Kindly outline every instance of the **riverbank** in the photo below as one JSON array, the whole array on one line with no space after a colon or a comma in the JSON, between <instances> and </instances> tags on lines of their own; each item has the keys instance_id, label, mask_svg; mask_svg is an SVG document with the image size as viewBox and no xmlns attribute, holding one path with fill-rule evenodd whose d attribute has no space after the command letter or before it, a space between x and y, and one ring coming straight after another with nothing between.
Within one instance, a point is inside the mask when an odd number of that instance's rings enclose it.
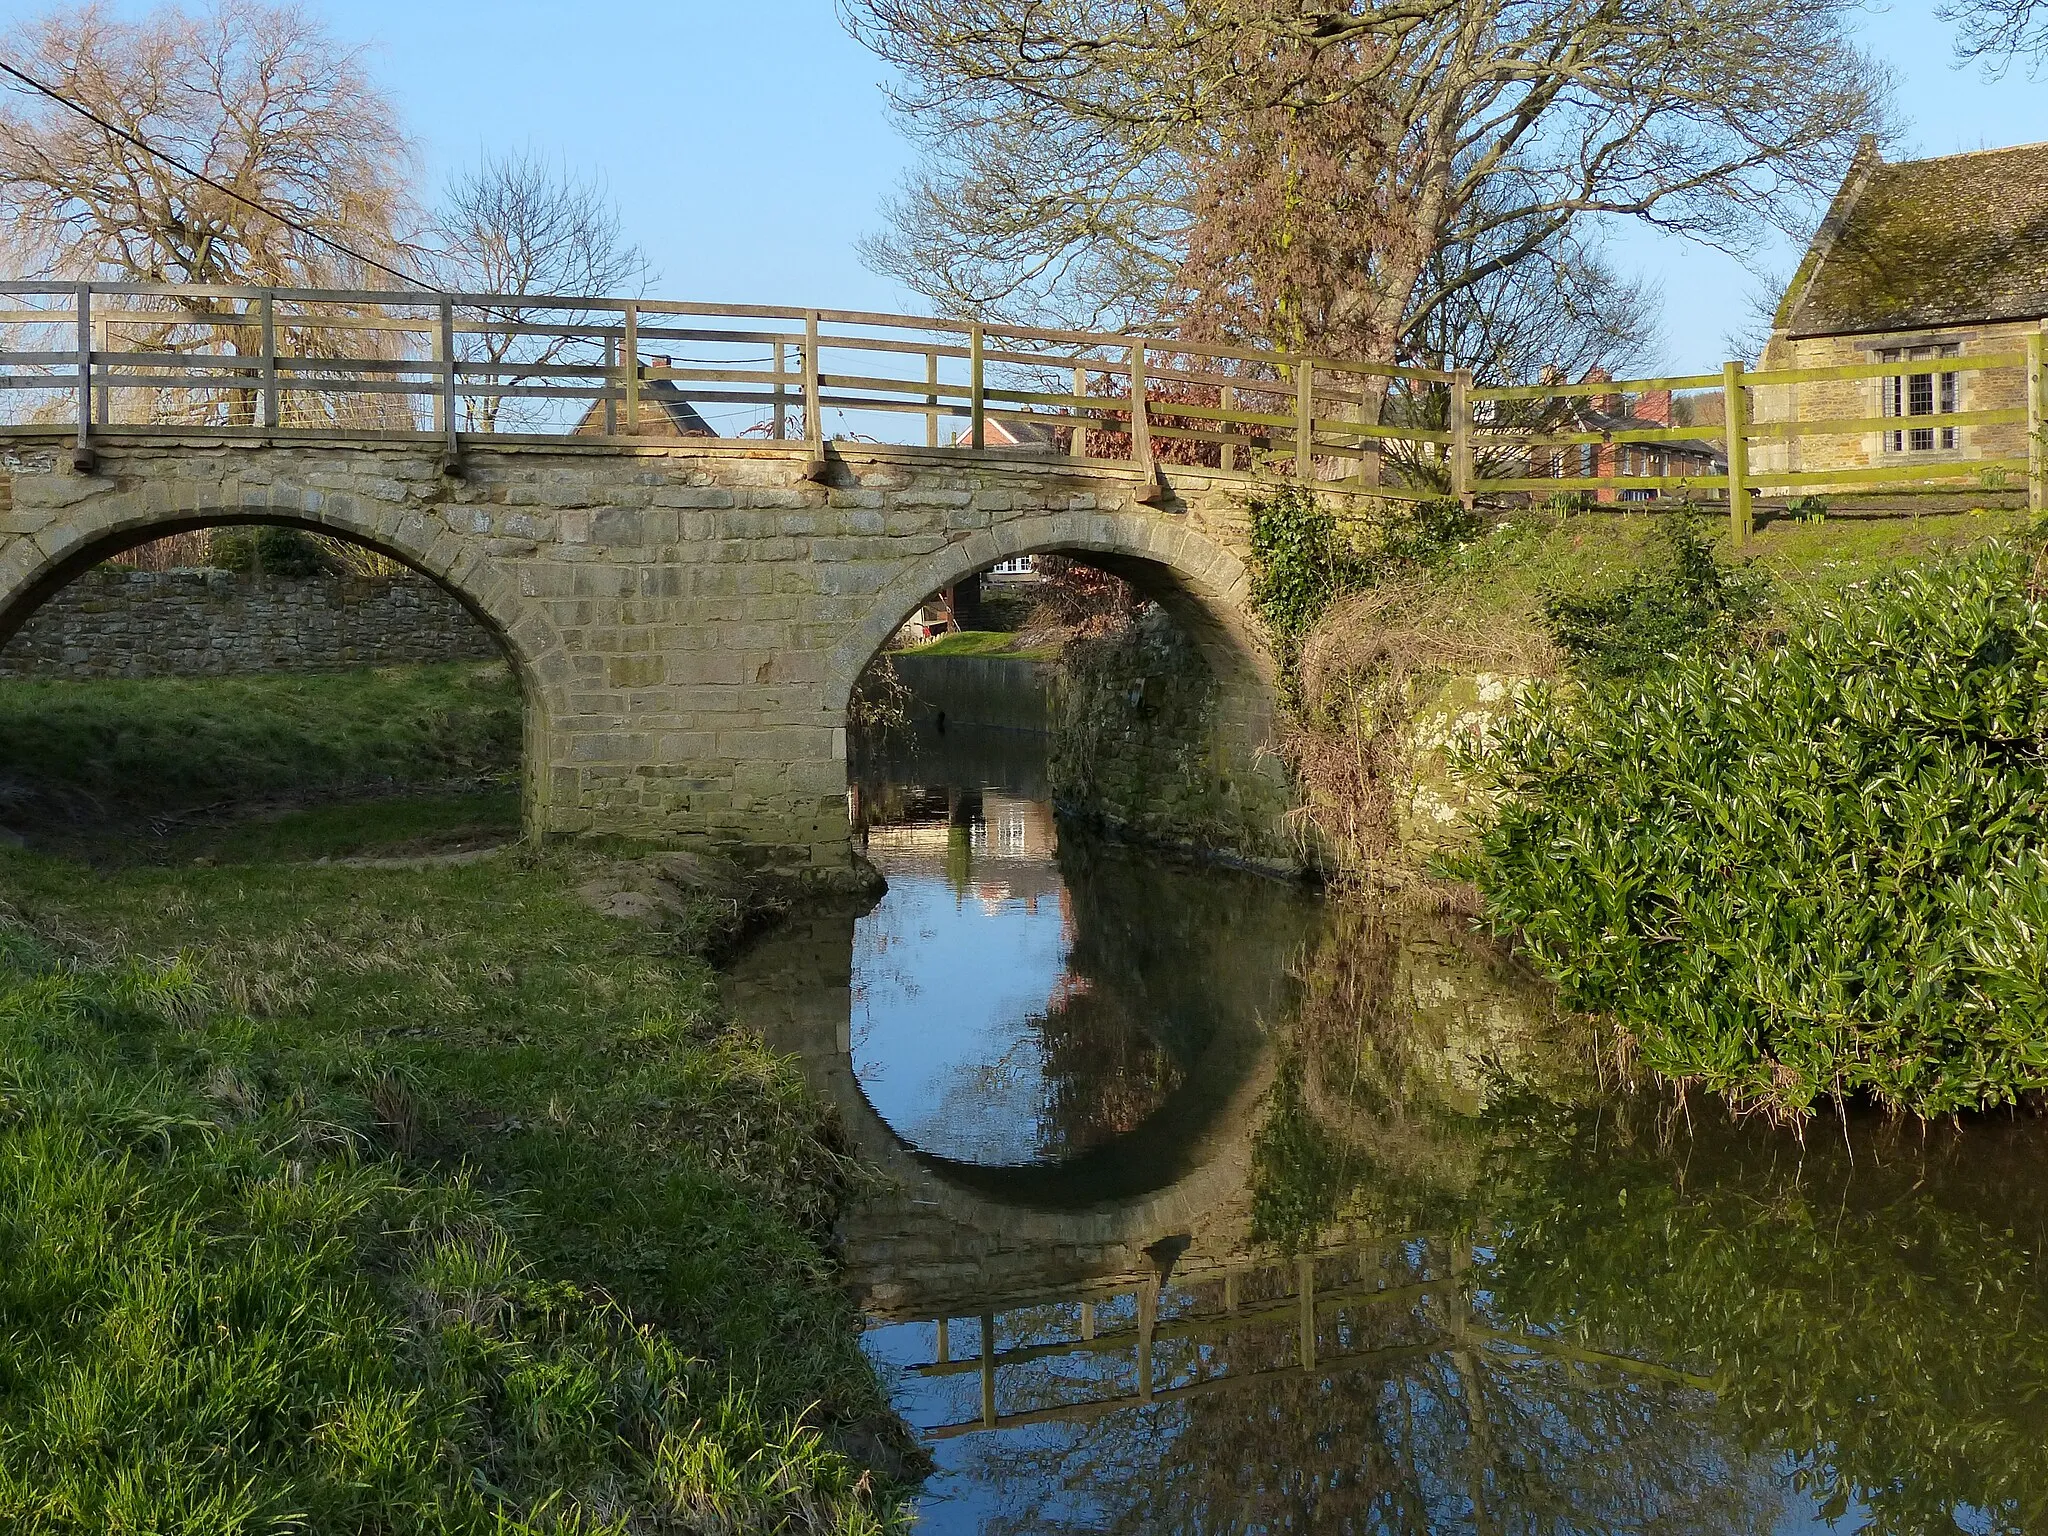
<instances>
[{"instance_id":1,"label":"riverbank","mask_svg":"<svg viewBox=\"0 0 2048 1536\"><path fill-rule=\"evenodd\" d=\"M58 850L0 846L0 1334L10 1341L0 1408L0 1526L25 1532L266 1530L291 1516L307 1531L562 1532L665 1526L705 1530L880 1531L896 1520L891 1482L914 1468L864 1358L828 1252L835 1213L861 1177L797 1075L720 1008L706 954L732 931L735 896L694 864L620 848L502 846L510 786L354 801L330 793L361 765L377 787L437 782L450 745L474 739L451 710L468 695L460 677L410 675L122 685L52 719L32 700L0 699L44 734L8 738L10 772L45 798L99 807L117 832L79 821ZM339 764L316 804L180 827L134 858L115 783L79 780L108 742L125 752L160 818L226 792L305 793L288 764ZM502 774L518 738L482 730L478 769ZM304 706L260 716L248 688Z\"/></svg>"}]
</instances>

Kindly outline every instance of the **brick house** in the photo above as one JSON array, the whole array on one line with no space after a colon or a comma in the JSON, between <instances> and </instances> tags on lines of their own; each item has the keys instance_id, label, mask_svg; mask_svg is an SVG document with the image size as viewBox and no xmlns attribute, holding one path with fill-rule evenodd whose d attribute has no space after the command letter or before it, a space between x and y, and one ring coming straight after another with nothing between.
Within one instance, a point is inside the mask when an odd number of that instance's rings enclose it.
<instances>
[{"instance_id":1,"label":"brick house","mask_svg":"<svg viewBox=\"0 0 2048 1536\"><path fill-rule=\"evenodd\" d=\"M1752 475L1767 488L1770 471L1926 465L2025 455L2024 423L1955 426L1941 420L1954 412L2025 409L2025 382L2020 368L1969 372L1941 368L1946 357L2019 352L2048 313L2048 143L1887 164L1867 137L1779 305L1760 365L1767 370L1899 362L1897 375L1756 387L1751 412L1756 422L1894 419L1899 423L1861 432L1759 440L1751 448Z\"/></svg>"},{"instance_id":2,"label":"brick house","mask_svg":"<svg viewBox=\"0 0 2048 1536\"><path fill-rule=\"evenodd\" d=\"M1528 472L1531 478L1565 478L1635 476L1693 478L1723 474L1726 459L1719 445L1707 440L1686 439L1657 442L1605 442L1531 451ZM1560 433L1609 433L1673 427L1673 396L1668 389L1629 395L1618 392L1589 396L1564 397L1564 418L1552 429ZM1658 497L1655 488L1605 486L1591 493L1598 502L1650 502ZM1583 382L1605 382L1611 375L1597 368Z\"/></svg>"}]
</instances>

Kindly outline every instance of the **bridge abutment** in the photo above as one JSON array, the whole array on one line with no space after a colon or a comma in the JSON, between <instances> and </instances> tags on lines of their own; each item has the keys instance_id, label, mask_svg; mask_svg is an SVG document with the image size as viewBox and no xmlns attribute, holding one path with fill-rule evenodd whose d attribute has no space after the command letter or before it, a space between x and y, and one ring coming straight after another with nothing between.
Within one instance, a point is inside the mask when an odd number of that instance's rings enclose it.
<instances>
[{"instance_id":1,"label":"bridge abutment","mask_svg":"<svg viewBox=\"0 0 2048 1536\"><path fill-rule=\"evenodd\" d=\"M436 445L154 436L131 429L99 438L94 474L75 473L64 436L10 433L0 469L0 645L51 594L100 559L180 529L231 522L280 521L355 539L415 567L453 592L502 643L526 691L528 825L538 835L608 834L707 845L751 863L830 880L852 867L845 794L845 704L859 672L909 613L935 589L1011 555L1059 551L1099 562L1162 601L1188 629L1219 681L1215 758L1223 775L1273 776L1271 666L1244 613L1247 475L1178 470L1163 506L1140 501L1148 485L1129 465L1030 459L958 450L834 445L821 483L810 446L466 442L462 479L446 477Z\"/></svg>"}]
</instances>

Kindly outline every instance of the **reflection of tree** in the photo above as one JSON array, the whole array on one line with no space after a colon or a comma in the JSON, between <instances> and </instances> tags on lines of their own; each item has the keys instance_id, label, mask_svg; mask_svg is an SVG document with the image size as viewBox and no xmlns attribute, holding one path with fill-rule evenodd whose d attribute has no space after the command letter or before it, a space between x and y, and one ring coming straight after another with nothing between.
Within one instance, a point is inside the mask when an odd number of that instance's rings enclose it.
<instances>
[{"instance_id":1,"label":"reflection of tree","mask_svg":"<svg viewBox=\"0 0 2048 1536\"><path fill-rule=\"evenodd\" d=\"M1708 1393L1671 1376L1499 1341L1467 1322L1464 1307L1442 1293L1424 1300L1325 1308L1317 1333L1319 1352L1364 1358L1309 1372L1293 1368L1299 1338L1289 1322L1237 1328L1202 1347L1160 1348L1155 1374L1161 1385L1242 1377L1230 1386L1076 1423L1059 1436L978 1438L973 1447L975 1482L1012 1491L1013 1502L990 1531L1060 1530L1059 1510L1075 1506L1114 1513L1087 1528L1135 1532L1311 1531L1524 1533L1750 1531L1767 1529L1776 1506L1760 1468L1724 1449ZM1096 1357L1062 1355L1034 1363L1005 1384L1006 1413L1100 1394L1106 1377L1128 1393L1128 1366L1103 1368ZM1325 1288L1370 1280L1398 1288L1442 1267L1449 1251L1440 1243L1322 1266ZM1189 1299L1206 1312L1218 1299L1196 1286Z\"/></svg>"},{"instance_id":2,"label":"reflection of tree","mask_svg":"<svg viewBox=\"0 0 2048 1536\"><path fill-rule=\"evenodd\" d=\"M1550 1064L1511 1037L1475 1054L1493 1076L1448 1068L1456 997L1423 1007L1427 990L1402 981L1414 969L1415 940L1354 921L1345 944L1324 946L1305 969L1303 1014L1256 1145L1256 1218L1271 1235L1297 1241L1336 1221L1428 1225L1469 1234L1481 1253L1473 1277L1493 1326L1550 1339L1549 1348L1608 1352L1714 1376L1716 1392L1671 1395L1645 1387L1602 1405L1598 1436L1616 1436L1630 1413L1664 1424L1665 1476L1679 1476L1672 1457L1797 1466L1795 1482L1832 1516L1861 1504L1876 1531L1902 1533L1966 1528L2016 1532L2048 1528L2048 1439L2040 1432L2048 1389L2048 1296L2036 1260L2048 1245L2048 1149L2036 1125L1983 1122L1939 1131L1859 1122L1802 1144L1762 1123L1732 1124L1710 1111L1680 1112L1645 1088L1623 1097L1587 1093L1579 1050L1559 1040ZM1484 1368L1466 1400L1497 1445L1528 1445L1590 1411L1547 1356L1527 1376ZM1542 1492L1507 1483L1496 1456L1485 1474L1510 1509L1547 1510ZM1513 1010L1480 1006L1491 983L1476 973L1462 1017L1510 1023Z\"/></svg>"},{"instance_id":3,"label":"reflection of tree","mask_svg":"<svg viewBox=\"0 0 2048 1536\"><path fill-rule=\"evenodd\" d=\"M1059 866L1071 903L1073 941L1066 975L1039 1024L1047 1084L1044 1137L1048 1145L1079 1151L1135 1129L1187 1080L1220 1028L1240 1028L1273 1013L1287 997L1286 971L1312 920L1312 908L1296 892L1263 877L1182 865L1068 834L1060 843Z\"/></svg>"}]
</instances>

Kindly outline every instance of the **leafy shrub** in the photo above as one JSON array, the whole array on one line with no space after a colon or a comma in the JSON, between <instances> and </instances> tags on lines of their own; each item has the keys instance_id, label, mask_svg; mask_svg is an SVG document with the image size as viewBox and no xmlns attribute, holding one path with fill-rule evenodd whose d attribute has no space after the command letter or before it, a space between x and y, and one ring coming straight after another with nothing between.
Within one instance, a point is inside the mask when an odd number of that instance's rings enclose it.
<instances>
[{"instance_id":1,"label":"leafy shrub","mask_svg":"<svg viewBox=\"0 0 2048 1536\"><path fill-rule=\"evenodd\" d=\"M208 557L214 568L238 572L257 571L275 576L308 577L322 574L334 568L326 552L312 536L293 528L276 525L258 525L250 528L216 530L208 544Z\"/></svg>"},{"instance_id":2,"label":"leafy shrub","mask_svg":"<svg viewBox=\"0 0 2048 1536\"><path fill-rule=\"evenodd\" d=\"M1770 589L1767 578L1748 569L1721 564L1690 519L1673 519L1668 526L1667 559L1639 572L1609 591L1592 595L1547 592L1540 601L1543 622L1576 671L1591 681L1641 678L1690 648L1724 646L1768 607Z\"/></svg>"},{"instance_id":3,"label":"leafy shrub","mask_svg":"<svg viewBox=\"0 0 2048 1536\"><path fill-rule=\"evenodd\" d=\"M1465 764L1506 794L1469 853L1449 862L1477 885L1498 930L1515 932L1570 1006L1611 1016L1632 1033L1649 1067L1794 1117L1808 1115L1818 1098L1860 1095L1925 1116L2009 1103L2048 1087L2048 613L2021 549L1998 545L1816 604L1781 648L1719 656L1696 646L1638 683L1577 692L1536 688L1486 756Z\"/></svg>"}]
</instances>

